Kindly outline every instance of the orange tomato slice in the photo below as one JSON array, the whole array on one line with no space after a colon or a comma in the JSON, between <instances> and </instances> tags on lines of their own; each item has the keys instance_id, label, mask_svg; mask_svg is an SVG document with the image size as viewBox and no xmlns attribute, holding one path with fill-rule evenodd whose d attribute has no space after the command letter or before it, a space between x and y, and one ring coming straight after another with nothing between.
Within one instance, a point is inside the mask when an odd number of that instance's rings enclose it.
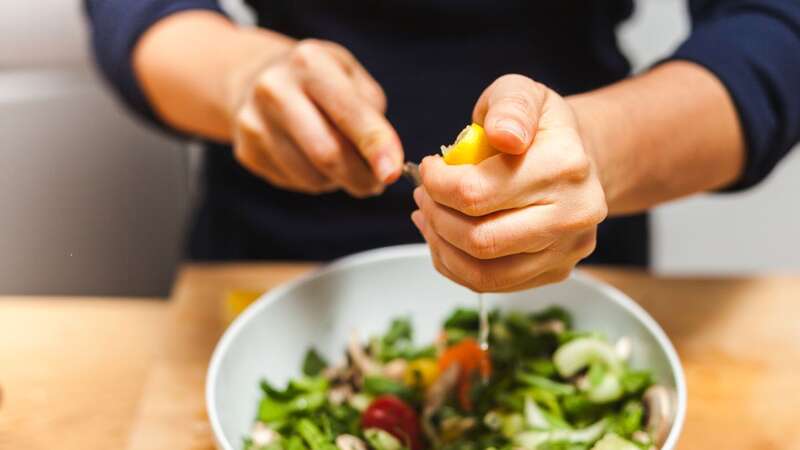
<instances>
[{"instance_id":1,"label":"orange tomato slice","mask_svg":"<svg viewBox=\"0 0 800 450\"><path fill-rule=\"evenodd\" d=\"M450 347L443 352L438 361L440 373L442 373L454 363L458 363L460 370L458 388L459 402L464 410L470 411L472 407L470 396L471 385L474 375L478 374L482 378L488 378L491 374L491 361L488 353L483 350L475 339L467 338Z\"/></svg>"}]
</instances>

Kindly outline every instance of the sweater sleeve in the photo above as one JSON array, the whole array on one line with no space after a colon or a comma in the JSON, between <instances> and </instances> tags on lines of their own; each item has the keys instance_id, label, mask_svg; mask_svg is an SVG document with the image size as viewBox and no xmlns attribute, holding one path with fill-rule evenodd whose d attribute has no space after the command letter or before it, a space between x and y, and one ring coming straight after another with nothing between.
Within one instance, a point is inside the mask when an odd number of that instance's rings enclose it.
<instances>
[{"instance_id":1,"label":"sweater sleeve","mask_svg":"<svg viewBox=\"0 0 800 450\"><path fill-rule=\"evenodd\" d=\"M736 190L748 188L763 180L800 139L800 0L690 0L690 10L692 17L692 33L669 59L687 60L702 65L716 75L726 87L734 102L746 141L746 164L742 176L727 190Z\"/></svg>"},{"instance_id":2,"label":"sweater sleeve","mask_svg":"<svg viewBox=\"0 0 800 450\"><path fill-rule=\"evenodd\" d=\"M85 8L90 25L91 41L97 65L115 92L130 108L147 121L173 133L155 114L135 76L132 63L132 53L139 38L154 23L171 14L182 11L199 9L214 11L224 14L216 0L85 0Z\"/></svg>"}]
</instances>

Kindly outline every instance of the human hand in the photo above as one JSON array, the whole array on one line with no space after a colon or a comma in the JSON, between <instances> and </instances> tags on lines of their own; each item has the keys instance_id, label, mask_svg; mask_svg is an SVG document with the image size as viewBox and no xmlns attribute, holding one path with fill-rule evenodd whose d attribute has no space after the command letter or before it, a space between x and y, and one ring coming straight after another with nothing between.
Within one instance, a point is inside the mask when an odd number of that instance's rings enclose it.
<instances>
[{"instance_id":1,"label":"human hand","mask_svg":"<svg viewBox=\"0 0 800 450\"><path fill-rule=\"evenodd\" d=\"M294 43L286 52L270 61L252 76L236 76L238 96L233 112L233 142L235 158L247 169L274 185L285 189L309 193L320 193L343 189L355 197L363 197L379 194L385 186L399 177L404 156L398 136L385 117L386 99L381 88L349 51L335 43L310 39Z\"/></svg>"},{"instance_id":2,"label":"human hand","mask_svg":"<svg viewBox=\"0 0 800 450\"><path fill-rule=\"evenodd\" d=\"M608 214L605 198L595 165L571 108L563 98L545 86L521 75L506 75L498 79L483 92L473 111L473 121L483 125L491 146L502 152L475 165L447 165L440 156L426 157L420 165L423 185L415 190L414 197L419 209L412 214L412 219L430 246L434 264L441 273L456 282L479 292L520 290L563 280L578 262L593 252L596 242L596 227Z\"/></svg>"}]
</instances>

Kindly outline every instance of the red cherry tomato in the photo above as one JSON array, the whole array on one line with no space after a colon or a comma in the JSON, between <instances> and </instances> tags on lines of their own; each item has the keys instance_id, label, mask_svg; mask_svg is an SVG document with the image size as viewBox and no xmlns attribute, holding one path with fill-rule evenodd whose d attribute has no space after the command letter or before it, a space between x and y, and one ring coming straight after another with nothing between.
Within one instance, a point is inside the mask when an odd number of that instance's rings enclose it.
<instances>
[{"instance_id":1,"label":"red cherry tomato","mask_svg":"<svg viewBox=\"0 0 800 450\"><path fill-rule=\"evenodd\" d=\"M373 400L362 415L361 424L363 429L372 428L378 428L391 434L413 450L419 450L423 449L420 424L416 413L410 406L398 397L391 395L382 395Z\"/></svg>"}]
</instances>

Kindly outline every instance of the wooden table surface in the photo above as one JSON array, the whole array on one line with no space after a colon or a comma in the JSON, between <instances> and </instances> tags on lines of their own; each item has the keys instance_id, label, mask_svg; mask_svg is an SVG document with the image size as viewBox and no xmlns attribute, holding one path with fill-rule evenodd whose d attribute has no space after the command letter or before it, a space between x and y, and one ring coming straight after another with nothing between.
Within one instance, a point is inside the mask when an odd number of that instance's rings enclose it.
<instances>
[{"instance_id":1,"label":"wooden table surface","mask_svg":"<svg viewBox=\"0 0 800 450\"><path fill-rule=\"evenodd\" d=\"M153 450L213 450L214 446L204 410L203 385L208 358L224 327L220 312L222 298L232 289L266 290L311 269L309 265L273 264L235 265L187 265L180 273L170 301L130 299L0 298L0 450L83 450L104 449ZM618 269L592 269L588 272L620 288L639 302L663 326L677 348L685 367L689 389L689 410L679 449L684 450L731 449L800 449L800 440L793 434L800 422L800 276L777 276L752 278L666 279Z\"/></svg>"}]
</instances>

